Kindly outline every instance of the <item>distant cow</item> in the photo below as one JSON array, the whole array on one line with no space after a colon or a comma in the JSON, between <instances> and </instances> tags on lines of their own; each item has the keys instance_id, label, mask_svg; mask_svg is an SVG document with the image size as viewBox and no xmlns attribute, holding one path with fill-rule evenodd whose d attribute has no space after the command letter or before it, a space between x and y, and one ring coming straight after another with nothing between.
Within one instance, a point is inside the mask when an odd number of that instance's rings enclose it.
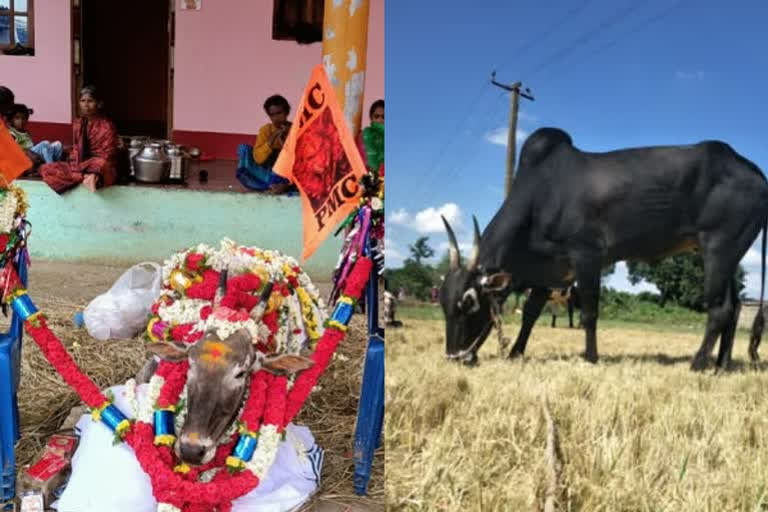
<instances>
[{"instance_id":1,"label":"distant cow","mask_svg":"<svg viewBox=\"0 0 768 512\"><path fill-rule=\"evenodd\" d=\"M567 309L569 321L569 328L574 328L573 317L575 307L580 309L577 288L576 286L571 286L563 289L553 289L547 302L545 308L547 308L552 316L551 328L555 328L557 315L563 308Z\"/></svg>"},{"instance_id":2,"label":"distant cow","mask_svg":"<svg viewBox=\"0 0 768 512\"><path fill-rule=\"evenodd\" d=\"M569 287L552 289L545 305L543 309L548 310L552 317L551 327L556 328L556 318L563 308L567 308L569 319L569 327L574 328L573 315L575 307L580 309L577 287L574 285ZM514 307L513 309L519 313L520 294L516 294ZM530 297L531 289L527 289L523 292L526 298ZM578 326L581 327L581 322Z\"/></svg>"},{"instance_id":3,"label":"distant cow","mask_svg":"<svg viewBox=\"0 0 768 512\"><path fill-rule=\"evenodd\" d=\"M446 321L446 351L449 358L475 363L477 351L494 325L492 311L512 293L528 288L534 289L524 307L522 326L508 357L522 356L532 328L553 289L566 287L578 280L586 342L585 358L592 363L598 360L596 331L602 268L620 260L656 261L682 251L699 249L705 264L704 292L709 309L705 335L690 367L695 370L705 369L716 340L721 337L717 365L724 369L730 361L739 304L738 289L735 274L740 260L763 228L762 277L764 282L768 209L768 182L759 168L723 142L709 141L690 145L635 148L602 153L584 152L575 147L570 136L560 129L543 128L536 131L523 144L514 187L481 236L475 219L475 242L467 266L461 266L458 245L450 225L444 220L450 241L450 268L439 294ZM761 328L756 320L749 355L756 360Z\"/></svg>"}]
</instances>

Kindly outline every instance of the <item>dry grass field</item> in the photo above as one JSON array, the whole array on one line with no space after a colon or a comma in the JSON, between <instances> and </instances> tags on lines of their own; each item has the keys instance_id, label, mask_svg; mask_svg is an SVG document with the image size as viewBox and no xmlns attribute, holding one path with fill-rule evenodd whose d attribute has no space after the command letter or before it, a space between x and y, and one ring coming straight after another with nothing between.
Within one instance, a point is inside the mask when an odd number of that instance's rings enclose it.
<instances>
[{"instance_id":1,"label":"dry grass field","mask_svg":"<svg viewBox=\"0 0 768 512\"><path fill-rule=\"evenodd\" d=\"M504 511L556 510L571 511L755 511L768 509L768 380L765 367L756 370L746 363L746 335L739 332L733 354L736 369L728 374L693 373L689 370L690 358L699 345L704 326L645 326L607 322L598 327L598 344L601 360L596 366L582 361L583 330L536 325L523 362L498 359L495 332L480 351L480 367L466 368L444 360L443 321L402 317L405 328L387 331L386 417L385 421L386 499L391 510ZM517 325L506 325L505 336L516 335Z\"/></svg>"}]
</instances>

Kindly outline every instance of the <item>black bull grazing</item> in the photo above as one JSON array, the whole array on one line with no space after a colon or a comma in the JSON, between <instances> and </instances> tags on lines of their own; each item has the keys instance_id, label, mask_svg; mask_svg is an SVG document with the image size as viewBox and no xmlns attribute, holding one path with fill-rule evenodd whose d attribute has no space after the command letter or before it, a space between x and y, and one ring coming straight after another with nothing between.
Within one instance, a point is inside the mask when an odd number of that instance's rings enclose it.
<instances>
[{"instance_id":1,"label":"black bull grazing","mask_svg":"<svg viewBox=\"0 0 768 512\"><path fill-rule=\"evenodd\" d=\"M466 266L462 266L454 232L444 219L450 242L451 267L441 287L440 300L446 319L447 357L474 364L477 351L490 332L497 309L510 293L533 288L524 306L521 330L508 356L522 356L533 326L553 288L564 288L578 280L586 342L585 358L592 363L598 360L596 329L602 267L621 260L656 261L681 251L698 249L703 257L705 274L703 286L709 310L704 338L690 366L695 370L705 369L717 338L722 337L717 362L719 368L729 365L740 302L735 277L738 264L763 227L762 254L762 278L764 282L768 209L768 183L759 168L722 142L709 141L691 145L636 148L593 154L576 149L566 131L543 127L532 134L524 144L513 189L481 236L474 217L475 244ZM757 349L762 331L762 306L754 326L749 357L757 361Z\"/></svg>"}]
</instances>

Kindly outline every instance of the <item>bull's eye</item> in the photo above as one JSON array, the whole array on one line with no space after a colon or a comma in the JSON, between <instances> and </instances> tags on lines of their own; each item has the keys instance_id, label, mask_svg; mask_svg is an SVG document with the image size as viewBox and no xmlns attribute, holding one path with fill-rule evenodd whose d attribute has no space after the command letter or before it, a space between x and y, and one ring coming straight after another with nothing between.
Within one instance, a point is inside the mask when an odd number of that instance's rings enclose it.
<instances>
[{"instance_id":1,"label":"bull's eye","mask_svg":"<svg viewBox=\"0 0 768 512\"><path fill-rule=\"evenodd\" d=\"M241 379L245 377L246 373L244 370L239 372L235 375L236 380L237 379Z\"/></svg>"},{"instance_id":2,"label":"bull's eye","mask_svg":"<svg viewBox=\"0 0 768 512\"><path fill-rule=\"evenodd\" d=\"M478 299L476 290L474 288L470 288L465 292L459 305L461 310L468 313L474 313L478 311L480 307Z\"/></svg>"}]
</instances>

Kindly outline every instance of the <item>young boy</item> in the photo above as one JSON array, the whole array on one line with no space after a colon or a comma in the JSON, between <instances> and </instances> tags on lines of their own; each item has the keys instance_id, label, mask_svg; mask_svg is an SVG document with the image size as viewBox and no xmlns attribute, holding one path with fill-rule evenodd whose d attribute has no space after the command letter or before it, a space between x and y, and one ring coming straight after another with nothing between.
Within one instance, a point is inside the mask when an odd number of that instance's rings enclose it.
<instances>
[{"instance_id":1,"label":"young boy","mask_svg":"<svg viewBox=\"0 0 768 512\"><path fill-rule=\"evenodd\" d=\"M8 117L10 121L9 131L16 141L28 154L34 161L39 161L40 159L46 163L54 162L60 159L62 151L62 144L58 141L52 143L46 140L34 145L33 140L27 130L27 125L29 117L34 111L23 104L14 104ZM35 156L29 155L31 151Z\"/></svg>"}]
</instances>

